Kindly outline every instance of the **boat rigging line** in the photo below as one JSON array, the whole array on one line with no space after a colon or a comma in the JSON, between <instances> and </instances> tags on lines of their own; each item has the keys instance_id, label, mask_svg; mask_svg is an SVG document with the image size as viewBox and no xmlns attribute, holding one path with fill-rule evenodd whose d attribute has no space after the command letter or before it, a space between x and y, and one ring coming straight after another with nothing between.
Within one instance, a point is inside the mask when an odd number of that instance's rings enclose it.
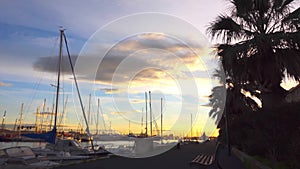
<instances>
[{"instance_id":1,"label":"boat rigging line","mask_svg":"<svg viewBox=\"0 0 300 169\"><path fill-rule=\"evenodd\" d=\"M77 80L74 69L71 57L69 50L67 41L66 36L64 33L64 29L61 29L62 33L61 35L65 38L63 38L66 46L67 53L69 60L71 68L72 74L74 79L76 90L78 95L81 108L82 112L83 112L83 116L87 127L86 130L87 134L89 137L91 141L92 149L95 152L96 151L93 143L93 140L92 140L89 128L89 126L85 112L81 96L80 94L78 85Z\"/></svg>"}]
</instances>

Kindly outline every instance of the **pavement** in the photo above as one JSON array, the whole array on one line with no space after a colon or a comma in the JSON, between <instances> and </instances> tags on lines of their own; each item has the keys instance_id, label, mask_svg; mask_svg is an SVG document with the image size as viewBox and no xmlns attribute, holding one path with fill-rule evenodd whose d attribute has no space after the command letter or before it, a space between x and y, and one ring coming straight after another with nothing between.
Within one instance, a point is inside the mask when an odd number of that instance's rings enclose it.
<instances>
[{"instance_id":1,"label":"pavement","mask_svg":"<svg viewBox=\"0 0 300 169\"><path fill-rule=\"evenodd\" d=\"M212 141L198 144L194 143L186 144L179 148L175 147L164 153L156 156L145 158L130 158L115 156L105 159L101 159L87 162L83 163L65 166L55 167L55 169L128 169L163 169L167 168L174 169L191 169L189 162L193 160L198 154L202 153L207 154L211 154L215 153L216 143ZM219 161L219 165L225 169L245 169L241 166L241 163L235 156L227 157L226 150L225 148L221 148L218 154Z\"/></svg>"},{"instance_id":2,"label":"pavement","mask_svg":"<svg viewBox=\"0 0 300 169\"><path fill-rule=\"evenodd\" d=\"M232 152L230 157L228 154L228 149L225 147L221 147L218 151L217 156L218 164L219 168L224 169L246 169L243 165L241 161L240 161Z\"/></svg>"}]
</instances>

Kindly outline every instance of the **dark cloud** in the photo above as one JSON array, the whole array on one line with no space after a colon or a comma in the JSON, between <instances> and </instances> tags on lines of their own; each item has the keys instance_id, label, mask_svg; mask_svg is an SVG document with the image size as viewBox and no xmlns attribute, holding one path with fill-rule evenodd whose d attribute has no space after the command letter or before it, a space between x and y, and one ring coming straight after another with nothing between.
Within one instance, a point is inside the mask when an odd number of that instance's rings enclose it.
<instances>
[{"instance_id":1,"label":"dark cloud","mask_svg":"<svg viewBox=\"0 0 300 169\"><path fill-rule=\"evenodd\" d=\"M59 57L57 56L48 56L46 57L39 57L33 64L33 69L37 71L45 72L56 73L58 72L58 65ZM71 74L71 66L69 60L67 56L63 56L62 59L61 72L68 74ZM71 58L73 65L76 63L77 55L72 55Z\"/></svg>"},{"instance_id":2,"label":"dark cloud","mask_svg":"<svg viewBox=\"0 0 300 169\"><path fill-rule=\"evenodd\" d=\"M133 39L135 40L139 43L141 47L150 48L163 49L163 50L176 46L181 47L185 46L183 43L176 39L168 36L162 35L164 34L158 34L148 33L146 34L140 35Z\"/></svg>"},{"instance_id":3,"label":"dark cloud","mask_svg":"<svg viewBox=\"0 0 300 169\"><path fill-rule=\"evenodd\" d=\"M127 82L131 80L140 81L153 79L154 80L169 77L163 72L167 70L177 69L183 65L192 65L196 63L199 56L194 53L191 48L196 46L187 46L179 40L172 37L169 37L163 34L153 33L147 33L130 37L121 41L108 51L98 66L95 79L92 74L79 77L90 80L93 79L103 84L111 84L112 80L115 83L120 83ZM49 56L47 57L40 57L33 65L34 70L46 72L57 72L58 68L58 56ZM68 58L64 55L62 65L62 72L69 74L71 73L71 69ZM73 55L72 59L74 65L77 59L77 55ZM120 66L128 58L132 60L124 65ZM179 79L184 73L174 75ZM84 60L93 59L92 57L85 56ZM85 69L95 69L87 66ZM108 44L99 44L103 46ZM136 72L138 70L141 72Z\"/></svg>"},{"instance_id":4,"label":"dark cloud","mask_svg":"<svg viewBox=\"0 0 300 169\"><path fill-rule=\"evenodd\" d=\"M192 47L187 46L182 42L174 38L166 36L162 34L145 33L145 34L133 36L121 41L117 44L106 54L98 68L96 80L110 83L114 77L114 82L122 82L127 81L132 79L125 79L130 75L137 74L134 80L140 80L144 78L153 79L159 79L161 74L162 69L148 69L139 73L135 71L137 66L143 68L154 68L158 67L158 66L164 70L168 70L177 68L174 62L178 62L178 58L180 58L182 62L176 64L194 64L199 57L192 51ZM134 60L131 60L130 65L122 66L122 72L115 73L122 61L123 61L137 52L141 52L139 55L134 57ZM156 54L151 53L153 49L161 50L162 54L161 56L156 56L159 54L155 53ZM172 55L166 55L165 53L168 53ZM144 54L140 51L146 52ZM151 55L157 55L152 57Z\"/></svg>"},{"instance_id":5,"label":"dark cloud","mask_svg":"<svg viewBox=\"0 0 300 169\"><path fill-rule=\"evenodd\" d=\"M120 71L116 72L118 68L118 67L123 60L125 58L122 58L116 55L108 55L110 56L104 58L98 68L97 74L96 76L96 80L104 82L110 82L114 80L116 82L121 82L126 81L131 79L129 79L125 78L131 75L133 75L137 73L134 68L135 66L146 67L152 67L156 65L154 65L141 58L135 58L134 62L130 64L133 64L131 65L127 65L122 67L122 71Z\"/></svg>"}]
</instances>

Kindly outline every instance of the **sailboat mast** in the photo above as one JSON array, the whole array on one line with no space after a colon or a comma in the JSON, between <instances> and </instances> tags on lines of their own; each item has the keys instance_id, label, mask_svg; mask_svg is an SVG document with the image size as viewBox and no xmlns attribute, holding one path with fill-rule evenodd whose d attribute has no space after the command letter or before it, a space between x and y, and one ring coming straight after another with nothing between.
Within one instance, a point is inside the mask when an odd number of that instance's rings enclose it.
<instances>
[{"instance_id":1,"label":"sailboat mast","mask_svg":"<svg viewBox=\"0 0 300 169\"><path fill-rule=\"evenodd\" d=\"M59 53L58 72L57 80L56 93L55 111L54 118L54 123L52 131L48 132L47 131L47 125L46 128L46 132L41 134L36 133L28 134L21 134L27 137L33 138L37 138L45 140L45 141L50 143L55 144L56 140L57 123L58 107L59 98L60 82L60 78L62 59L62 45L64 36L64 29L61 28L60 31L60 40ZM42 113L42 117L44 118L45 110L45 106L46 98L44 101L44 105L43 109L44 113ZM48 109L47 111L49 112L49 108L46 109ZM39 113L37 112L37 114L41 114Z\"/></svg>"},{"instance_id":2,"label":"sailboat mast","mask_svg":"<svg viewBox=\"0 0 300 169\"><path fill-rule=\"evenodd\" d=\"M46 102L46 98L44 98L43 105L43 112L45 112Z\"/></svg>"},{"instance_id":3,"label":"sailboat mast","mask_svg":"<svg viewBox=\"0 0 300 169\"><path fill-rule=\"evenodd\" d=\"M5 127L5 124L4 123L6 115L6 111L5 109L4 114L2 120L2 126L1 124L2 131Z\"/></svg>"},{"instance_id":4,"label":"sailboat mast","mask_svg":"<svg viewBox=\"0 0 300 169\"><path fill-rule=\"evenodd\" d=\"M87 133L91 140L92 140L91 137L90 131L89 129L89 125L87 121L84 108L81 97L79 90L79 89L76 76L75 77L75 73L73 65L71 58L71 56L68 48L67 41L65 35L62 30L62 34L61 34L64 38L64 40L66 47L67 52L70 64L73 76L75 84L79 99L80 103L80 106L82 110L84 119L87 127L86 130ZM94 148L93 141L91 141L92 149L95 150Z\"/></svg>"},{"instance_id":5,"label":"sailboat mast","mask_svg":"<svg viewBox=\"0 0 300 169\"><path fill-rule=\"evenodd\" d=\"M19 134L19 138L21 135L21 131L22 119L22 115L23 111L24 103L22 103L21 108L20 116L19 123L19 129L18 127Z\"/></svg>"},{"instance_id":6,"label":"sailboat mast","mask_svg":"<svg viewBox=\"0 0 300 169\"><path fill-rule=\"evenodd\" d=\"M43 129L44 121L44 117L46 114L46 123L45 127L46 125L45 130L47 133L47 114L45 109L46 105L46 98L44 98L43 104L43 108L42 112L43 110L42 114L42 118L41 129Z\"/></svg>"},{"instance_id":7,"label":"sailboat mast","mask_svg":"<svg viewBox=\"0 0 300 169\"><path fill-rule=\"evenodd\" d=\"M58 74L57 84L56 97L55 111L54 118L54 130L56 130L57 119L58 109L59 96L60 82L60 74L61 70L62 54L62 47L63 39L64 29L60 29L60 40L59 55L59 59Z\"/></svg>"},{"instance_id":8,"label":"sailboat mast","mask_svg":"<svg viewBox=\"0 0 300 169\"><path fill-rule=\"evenodd\" d=\"M163 98L161 98L161 140L163 136L163 119L162 108L162 104Z\"/></svg>"},{"instance_id":9,"label":"sailboat mast","mask_svg":"<svg viewBox=\"0 0 300 169\"><path fill-rule=\"evenodd\" d=\"M54 112L54 104L53 102L52 106L50 120L50 126L49 126L51 130L52 128L52 124Z\"/></svg>"},{"instance_id":10,"label":"sailboat mast","mask_svg":"<svg viewBox=\"0 0 300 169\"><path fill-rule=\"evenodd\" d=\"M99 109L100 112L99 113L101 113L101 116L102 116L103 127L104 126L104 131L107 131L106 124L105 124L104 114L103 114L103 111L100 103L100 98L98 99ZM98 125L99 125L99 121L98 121ZM99 126L98 126L98 130L99 130ZM97 118L99 118L97 117ZM99 119L98 119L99 120Z\"/></svg>"},{"instance_id":11,"label":"sailboat mast","mask_svg":"<svg viewBox=\"0 0 300 169\"><path fill-rule=\"evenodd\" d=\"M39 107L38 107L36 112L35 123L35 133L39 132L38 131L38 122L37 124L38 120L39 112Z\"/></svg>"},{"instance_id":12,"label":"sailboat mast","mask_svg":"<svg viewBox=\"0 0 300 169\"><path fill-rule=\"evenodd\" d=\"M192 120L192 113L191 115L191 139L193 135L193 133Z\"/></svg>"},{"instance_id":13,"label":"sailboat mast","mask_svg":"<svg viewBox=\"0 0 300 169\"><path fill-rule=\"evenodd\" d=\"M99 118L99 114L100 104L100 100L98 97L98 106L97 111L96 124L96 134L98 134L98 130Z\"/></svg>"},{"instance_id":14,"label":"sailboat mast","mask_svg":"<svg viewBox=\"0 0 300 169\"><path fill-rule=\"evenodd\" d=\"M129 134L131 133L130 126L131 128L131 123L130 125L131 121L129 119Z\"/></svg>"},{"instance_id":15,"label":"sailboat mast","mask_svg":"<svg viewBox=\"0 0 300 169\"><path fill-rule=\"evenodd\" d=\"M150 116L150 134L152 137L152 113L151 100L151 91L149 91L149 102Z\"/></svg>"},{"instance_id":16,"label":"sailboat mast","mask_svg":"<svg viewBox=\"0 0 300 169\"><path fill-rule=\"evenodd\" d=\"M13 131L16 131L16 127L18 119L16 118L14 125L14 127Z\"/></svg>"},{"instance_id":17,"label":"sailboat mast","mask_svg":"<svg viewBox=\"0 0 300 169\"><path fill-rule=\"evenodd\" d=\"M141 113L142 111L141 116L142 114L141 119L141 135L143 132L143 107L142 109Z\"/></svg>"},{"instance_id":18,"label":"sailboat mast","mask_svg":"<svg viewBox=\"0 0 300 169\"><path fill-rule=\"evenodd\" d=\"M146 120L146 133L145 133L147 137L148 133L148 124L147 121L148 121L147 117L148 119L147 114L147 92L145 92L145 106Z\"/></svg>"}]
</instances>

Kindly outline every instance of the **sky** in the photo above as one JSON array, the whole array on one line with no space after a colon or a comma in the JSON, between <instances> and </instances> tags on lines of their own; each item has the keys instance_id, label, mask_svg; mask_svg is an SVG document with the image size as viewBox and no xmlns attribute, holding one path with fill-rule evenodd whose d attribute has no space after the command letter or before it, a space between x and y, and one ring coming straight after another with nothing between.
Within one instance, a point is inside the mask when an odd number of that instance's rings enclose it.
<instances>
[{"instance_id":1,"label":"sky","mask_svg":"<svg viewBox=\"0 0 300 169\"><path fill-rule=\"evenodd\" d=\"M9 0L1 0L0 15L0 115L7 110L5 122L13 125L20 114L22 102L24 106L22 124L34 124L37 109L41 112L50 112L54 103L57 77L57 64L59 44L59 29L63 25L74 64L85 111L91 128L96 129L97 117L100 130L113 129L123 133L145 131L145 91L149 100L151 90L153 116L155 120L153 126L160 128L161 97L163 100L163 130L167 133L179 135L189 135L192 123L193 135L199 135L204 131L211 135L216 134L214 120L208 118L209 107L203 105L207 104L211 88L217 84L211 76L217 64L212 56L210 46L217 42L211 42L206 32L207 27L217 16L230 10L228 2L223 0L189 0L185 1L161 0L153 2L142 0L103 0L99 1L93 0L85 2L77 0L49 1L29 0L23 3ZM58 122L68 128L78 129L81 125L85 128L74 83L64 46L64 55L61 82L59 109L60 116L64 111L64 118ZM43 119L44 123L49 124L51 118L45 114L38 119ZM150 116L148 113L148 126Z\"/></svg>"}]
</instances>

